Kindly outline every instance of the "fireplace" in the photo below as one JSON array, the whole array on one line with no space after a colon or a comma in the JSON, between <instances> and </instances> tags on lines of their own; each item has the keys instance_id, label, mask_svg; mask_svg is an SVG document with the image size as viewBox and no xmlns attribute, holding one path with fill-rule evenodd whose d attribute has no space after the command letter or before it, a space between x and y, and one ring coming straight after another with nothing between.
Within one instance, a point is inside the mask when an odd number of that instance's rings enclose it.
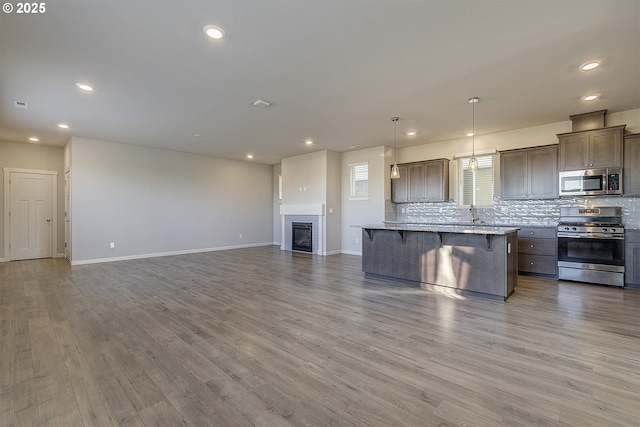
<instances>
[{"instance_id":1,"label":"fireplace","mask_svg":"<svg viewBox=\"0 0 640 427\"><path fill-rule=\"evenodd\" d=\"M309 252L310 254L313 250L312 240L313 230L313 224L308 222L292 222L292 250L297 251Z\"/></svg>"}]
</instances>

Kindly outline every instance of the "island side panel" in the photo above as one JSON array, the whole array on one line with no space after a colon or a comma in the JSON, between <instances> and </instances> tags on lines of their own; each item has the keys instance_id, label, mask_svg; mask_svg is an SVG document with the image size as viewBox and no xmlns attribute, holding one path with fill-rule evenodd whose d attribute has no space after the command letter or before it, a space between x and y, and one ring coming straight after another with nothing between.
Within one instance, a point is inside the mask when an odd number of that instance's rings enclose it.
<instances>
[{"instance_id":1,"label":"island side panel","mask_svg":"<svg viewBox=\"0 0 640 427\"><path fill-rule=\"evenodd\" d=\"M517 285L518 269L518 237L517 232L513 232L506 235L507 250L507 291L506 296L509 296L515 289Z\"/></svg>"},{"instance_id":2,"label":"island side panel","mask_svg":"<svg viewBox=\"0 0 640 427\"><path fill-rule=\"evenodd\" d=\"M431 284L504 297L507 296L507 290L506 239L504 235L489 235L444 233L442 237L442 245L438 247L438 242L433 241L426 245L422 257L422 282Z\"/></svg>"},{"instance_id":3,"label":"island side panel","mask_svg":"<svg viewBox=\"0 0 640 427\"><path fill-rule=\"evenodd\" d=\"M483 234L459 232L427 231L363 228L362 238L363 246L362 267L366 274L381 276L452 288L504 299L512 293L517 283L517 236L516 231L504 234Z\"/></svg>"},{"instance_id":4,"label":"island side panel","mask_svg":"<svg viewBox=\"0 0 640 427\"><path fill-rule=\"evenodd\" d=\"M363 271L368 274L374 274L419 282L421 277L420 253L422 252L422 232L403 231L371 229L363 229L362 238L363 252L362 261Z\"/></svg>"}]
</instances>

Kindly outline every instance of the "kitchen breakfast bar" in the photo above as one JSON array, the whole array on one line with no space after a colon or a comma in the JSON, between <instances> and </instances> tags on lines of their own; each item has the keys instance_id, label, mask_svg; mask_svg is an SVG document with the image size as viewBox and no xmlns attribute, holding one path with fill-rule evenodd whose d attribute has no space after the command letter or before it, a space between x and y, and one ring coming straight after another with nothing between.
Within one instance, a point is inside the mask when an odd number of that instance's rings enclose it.
<instances>
[{"instance_id":1,"label":"kitchen breakfast bar","mask_svg":"<svg viewBox=\"0 0 640 427\"><path fill-rule=\"evenodd\" d=\"M435 288L463 295L472 295L505 301L511 294L517 283L518 266L517 251L517 227L500 227L476 225L404 224L387 224L362 226L362 267L366 277L378 277L412 282L417 284L443 288Z\"/></svg>"}]
</instances>

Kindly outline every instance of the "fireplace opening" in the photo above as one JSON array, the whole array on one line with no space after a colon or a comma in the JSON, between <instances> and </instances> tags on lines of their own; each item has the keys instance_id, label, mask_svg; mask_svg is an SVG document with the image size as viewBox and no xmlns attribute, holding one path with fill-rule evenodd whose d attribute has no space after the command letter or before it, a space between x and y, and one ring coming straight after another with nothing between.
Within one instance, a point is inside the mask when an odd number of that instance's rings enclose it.
<instances>
[{"instance_id":1,"label":"fireplace opening","mask_svg":"<svg viewBox=\"0 0 640 427\"><path fill-rule=\"evenodd\" d=\"M297 251L312 252L312 233L313 223L293 222L292 225L292 250Z\"/></svg>"}]
</instances>

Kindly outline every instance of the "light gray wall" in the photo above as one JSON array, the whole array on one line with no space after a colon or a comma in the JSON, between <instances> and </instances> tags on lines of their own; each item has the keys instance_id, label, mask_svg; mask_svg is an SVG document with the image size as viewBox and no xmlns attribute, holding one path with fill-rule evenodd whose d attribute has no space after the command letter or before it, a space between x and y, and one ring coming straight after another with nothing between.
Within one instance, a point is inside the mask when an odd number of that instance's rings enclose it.
<instances>
[{"instance_id":1,"label":"light gray wall","mask_svg":"<svg viewBox=\"0 0 640 427\"><path fill-rule=\"evenodd\" d=\"M390 175L389 175L392 151L389 147L381 146L372 148L342 153L341 165L342 171L341 187L342 201L342 216L341 220L342 226L342 252L354 254L362 254L361 230L356 226L368 224L378 224L385 219L385 206L390 196ZM360 162L368 162L369 168L369 200L350 200L350 180L349 165Z\"/></svg>"},{"instance_id":2,"label":"light gray wall","mask_svg":"<svg viewBox=\"0 0 640 427\"><path fill-rule=\"evenodd\" d=\"M327 173L326 171L327 183L326 232L327 236L326 240L327 244L326 250L327 254L338 253L341 251L341 176L341 154L333 151L327 151Z\"/></svg>"},{"instance_id":3,"label":"light gray wall","mask_svg":"<svg viewBox=\"0 0 640 427\"><path fill-rule=\"evenodd\" d=\"M326 150L285 158L281 162L283 181L283 204L326 204L327 190L326 186L327 162L327 152Z\"/></svg>"},{"instance_id":4,"label":"light gray wall","mask_svg":"<svg viewBox=\"0 0 640 427\"><path fill-rule=\"evenodd\" d=\"M494 206L479 208L476 213L480 220L490 223L509 225L534 225L549 226L558 222L559 206L575 204L581 205L592 204L597 206L606 205L623 207L623 222L631 227L637 227L640 222L639 208L640 198L566 198L550 200L517 201L500 200L499 170L496 170ZM454 159L450 163L450 201L441 203L410 203L388 206L386 214L395 209L396 218L400 221L434 223L467 222L472 218L469 209L456 206L457 189L457 163ZM486 135L476 136L476 152L503 150L554 144L558 144L557 133L571 132L571 120L555 123ZM441 158L450 158L471 153L471 139L467 137L459 140L439 142L401 149L398 153L398 162L407 162ZM606 114L605 127L614 126L626 124L626 133L640 133L640 109ZM495 167L499 169L499 158Z\"/></svg>"},{"instance_id":5,"label":"light gray wall","mask_svg":"<svg viewBox=\"0 0 640 427\"><path fill-rule=\"evenodd\" d=\"M282 227L280 215L280 209L281 201L279 198L279 178L281 175L281 164L273 165L273 203L272 216L273 214L272 222L273 232L272 239L273 243L277 245L281 245L282 236L281 235Z\"/></svg>"},{"instance_id":6,"label":"light gray wall","mask_svg":"<svg viewBox=\"0 0 640 427\"><path fill-rule=\"evenodd\" d=\"M63 148L57 147L51 147L34 144L7 142L0 141L0 259L5 259L3 240L4 242L4 180L2 172L2 168L7 167L24 169L58 171L57 182L57 197L58 203L56 207L57 211L57 232L56 253L53 255L62 255L64 251L64 159Z\"/></svg>"},{"instance_id":7,"label":"light gray wall","mask_svg":"<svg viewBox=\"0 0 640 427\"><path fill-rule=\"evenodd\" d=\"M272 243L273 169L271 165L262 165L90 139L73 137L71 142L72 242L72 260L74 264L114 259L120 259L267 244ZM115 242L115 248L110 250L109 243Z\"/></svg>"},{"instance_id":8,"label":"light gray wall","mask_svg":"<svg viewBox=\"0 0 640 427\"><path fill-rule=\"evenodd\" d=\"M560 133L571 132L571 120L543 125L484 135L477 135L475 139L475 152L484 152L494 150L505 150L555 144L559 143L556 134ZM451 159L455 156L471 154L472 148L471 138L467 137L455 140L434 142L412 147L403 148L398 150L398 162L402 163L441 158L447 158ZM626 133L640 133L640 109L615 113L610 113L605 116L605 123L606 127L626 124Z\"/></svg>"}]
</instances>

